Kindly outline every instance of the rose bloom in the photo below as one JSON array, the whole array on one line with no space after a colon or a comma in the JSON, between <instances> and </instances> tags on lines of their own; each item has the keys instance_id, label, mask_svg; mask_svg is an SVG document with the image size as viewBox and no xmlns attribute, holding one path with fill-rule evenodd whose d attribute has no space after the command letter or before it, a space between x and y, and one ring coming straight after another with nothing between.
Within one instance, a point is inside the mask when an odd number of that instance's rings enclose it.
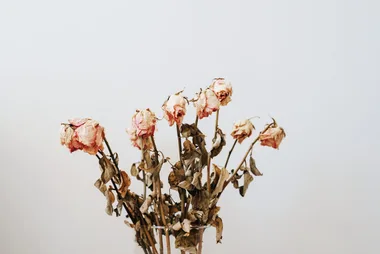
<instances>
[{"instance_id":1,"label":"rose bloom","mask_svg":"<svg viewBox=\"0 0 380 254\"><path fill-rule=\"evenodd\" d=\"M213 81L213 82L210 87L215 93L219 100L222 106L226 106L231 100L232 92L233 92L232 88L231 83L227 83L224 78L215 78Z\"/></svg>"},{"instance_id":2,"label":"rose bloom","mask_svg":"<svg viewBox=\"0 0 380 254\"><path fill-rule=\"evenodd\" d=\"M282 140L286 135L283 129L283 128L277 126L269 128L265 133L259 135L260 141L261 141L261 145L266 146L272 147L273 148L278 149L280 144Z\"/></svg>"},{"instance_id":3,"label":"rose bloom","mask_svg":"<svg viewBox=\"0 0 380 254\"><path fill-rule=\"evenodd\" d=\"M143 137L151 136L154 134L156 125L156 117L154 113L149 110L151 109L146 109L144 110L138 111L133 115L132 120L132 128L137 130L136 131L136 135L139 136L145 136Z\"/></svg>"},{"instance_id":4,"label":"rose bloom","mask_svg":"<svg viewBox=\"0 0 380 254\"><path fill-rule=\"evenodd\" d=\"M133 146L139 148L137 149L149 150L153 149L153 144L151 138L151 136L145 137L139 136L137 135L137 131L138 130L130 128L132 129L128 129L127 131L130 136L130 140L131 140Z\"/></svg>"},{"instance_id":5,"label":"rose bloom","mask_svg":"<svg viewBox=\"0 0 380 254\"><path fill-rule=\"evenodd\" d=\"M82 119L70 119L68 124L62 125L60 137L62 146L63 145L69 148L70 152L73 152L77 150L81 150L90 154L95 155L98 151L104 149L103 145L104 135L104 129L97 121L87 118Z\"/></svg>"},{"instance_id":6,"label":"rose bloom","mask_svg":"<svg viewBox=\"0 0 380 254\"><path fill-rule=\"evenodd\" d=\"M250 120L241 120L243 121L236 122L233 127L233 131L232 131L231 135L234 139L238 140L239 143L242 143L246 138L250 137L254 128L254 127Z\"/></svg>"},{"instance_id":7,"label":"rose bloom","mask_svg":"<svg viewBox=\"0 0 380 254\"><path fill-rule=\"evenodd\" d=\"M164 116L167 121L169 122L169 126L171 126L175 123L179 126L181 126L184 117L186 113L186 101L185 99L182 95L178 94L174 94L176 95L171 95L167 101L163 104L162 108L164 112Z\"/></svg>"},{"instance_id":8,"label":"rose bloom","mask_svg":"<svg viewBox=\"0 0 380 254\"><path fill-rule=\"evenodd\" d=\"M218 110L220 106L220 103L215 93L210 89L206 89L200 93L198 100L194 103L199 119L201 119L210 115L214 112Z\"/></svg>"}]
</instances>

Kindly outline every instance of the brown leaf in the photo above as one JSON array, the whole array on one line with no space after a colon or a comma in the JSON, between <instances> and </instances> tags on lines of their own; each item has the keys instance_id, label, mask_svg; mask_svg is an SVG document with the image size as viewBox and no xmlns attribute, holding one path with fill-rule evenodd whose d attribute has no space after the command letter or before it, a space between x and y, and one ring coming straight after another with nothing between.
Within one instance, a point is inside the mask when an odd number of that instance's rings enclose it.
<instances>
[{"instance_id":1,"label":"brown leaf","mask_svg":"<svg viewBox=\"0 0 380 254\"><path fill-rule=\"evenodd\" d=\"M191 203L192 205L193 210L200 211L202 211L202 217L199 219L203 222L205 222L208 220L209 214L210 196L207 190L203 190L201 191L197 191L197 192L194 196Z\"/></svg>"},{"instance_id":2,"label":"brown leaf","mask_svg":"<svg viewBox=\"0 0 380 254\"><path fill-rule=\"evenodd\" d=\"M196 253L196 246L198 242L198 234L197 230L191 230L190 234L185 232L186 231L181 231L177 236L175 242L175 246L176 248L186 252L195 253Z\"/></svg>"},{"instance_id":3,"label":"brown leaf","mask_svg":"<svg viewBox=\"0 0 380 254\"><path fill-rule=\"evenodd\" d=\"M216 136L217 137L213 139L213 144L212 149L210 153L211 158L215 157L215 156L219 155L219 154L222 150L223 146L227 145L226 144L225 138L225 134L223 134L222 130L218 128L217 131Z\"/></svg>"},{"instance_id":4,"label":"brown leaf","mask_svg":"<svg viewBox=\"0 0 380 254\"><path fill-rule=\"evenodd\" d=\"M98 179L94 184L94 186L100 190L103 194L104 196L106 191L107 191L107 186L100 180L102 179Z\"/></svg>"},{"instance_id":5,"label":"brown leaf","mask_svg":"<svg viewBox=\"0 0 380 254\"><path fill-rule=\"evenodd\" d=\"M176 231L180 230L182 227L181 223L179 220L177 223L172 226L172 229Z\"/></svg>"},{"instance_id":6,"label":"brown leaf","mask_svg":"<svg viewBox=\"0 0 380 254\"><path fill-rule=\"evenodd\" d=\"M213 221L211 225L216 228L216 241L217 243L221 243L223 230L223 222L221 218L217 216L215 220Z\"/></svg>"},{"instance_id":7,"label":"brown leaf","mask_svg":"<svg viewBox=\"0 0 380 254\"><path fill-rule=\"evenodd\" d=\"M244 174L244 185L240 187L239 192L242 197L244 197L247 190L249 186L249 185L253 180L253 178L249 172L250 171L245 171Z\"/></svg>"},{"instance_id":8,"label":"brown leaf","mask_svg":"<svg viewBox=\"0 0 380 254\"><path fill-rule=\"evenodd\" d=\"M219 211L220 211L220 207L216 206L215 206L210 210L209 215L208 222L216 221L215 220L216 218Z\"/></svg>"},{"instance_id":9,"label":"brown leaf","mask_svg":"<svg viewBox=\"0 0 380 254\"><path fill-rule=\"evenodd\" d=\"M116 167L114 165L107 157L103 156L99 161L100 166L102 173L100 178L104 184L108 183L111 179L112 177L116 175L117 171Z\"/></svg>"},{"instance_id":10,"label":"brown leaf","mask_svg":"<svg viewBox=\"0 0 380 254\"><path fill-rule=\"evenodd\" d=\"M180 182L178 185L178 187L179 187L186 190L192 190L194 188L191 184L191 183L185 180L185 181Z\"/></svg>"},{"instance_id":11,"label":"brown leaf","mask_svg":"<svg viewBox=\"0 0 380 254\"><path fill-rule=\"evenodd\" d=\"M201 190L202 188L202 182L201 184L202 177L202 173L200 172L196 172L193 177L192 183L191 183L196 189Z\"/></svg>"},{"instance_id":12,"label":"brown leaf","mask_svg":"<svg viewBox=\"0 0 380 254\"><path fill-rule=\"evenodd\" d=\"M143 214L147 213L150 206L155 196L155 193L153 193L147 197L144 202L140 208L140 212Z\"/></svg>"},{"instance_id":13,"label":"brown leaf","mask_svg":"<svg viewBox=\"0 0 380 254\"><path fill-rule=\"evenodd\" d=\"M214 197L218 195L223 189L225 181L229 178L229 173L226 168L222 168L221 171L221 173L217 184L214 190L213 191L211 196ZM218 168L214 163L213 165L216 172L216 168Z\"/></svg>"},{"instance_id":14,"label":"brown leaf","mask_svg":"<svg viewBox=\"0 0 380 254\"><path fill-rule=\"evenodd\" d=\"M133 163L131 167L131 175L135 177L137 176L139 172L137 168L135 163Z\"/></svg>"},{"instance_id":15,"label":"brown leaf","mask_svg":"<svg viewBox=\"0 0 380 254\"><path fill-rule=\"evenodd\" d=\"M124 198L131 184L131 181L128 175L125 171L121 171L121 177L122 181L121 185L119 189L120 195L121 193L122 198Z\"/></svg>"},{"instance_id":16,"label":"brown leaf","mask_svg":"<svg viewBox=\"0 0 380 254\"><path fill-rule=\"evenodd\" d=\"M190 220L186 219L185 218L181 224L182 228L185 232L190 233L191 228L191 224Z\"/></svg>"},{"instance_id":17,"label":"brown leaf","mask_svg":"<svg viewBox=\"0 0 380 254\"><path fill-rule=\"evenodd\" d=\"M255 161L251 155L250 160L250 169L252 173L256 176L262 176L263 174L257 169Z\"/></svg>"},{"instance_id":18,"label":"brown leaf","mask_svg":"<svg viewBox=\"0 0 380 254\"><path fill-rule=\"evenodd\" d=\"M113 208L112 204L114 203L115 199L115 197L112 191L112 189L110 185L109 188L105 193L105 195L107 202L106 208L105 210L107 214L111 216L113 212Z\"/></svg>"}]
</instances>

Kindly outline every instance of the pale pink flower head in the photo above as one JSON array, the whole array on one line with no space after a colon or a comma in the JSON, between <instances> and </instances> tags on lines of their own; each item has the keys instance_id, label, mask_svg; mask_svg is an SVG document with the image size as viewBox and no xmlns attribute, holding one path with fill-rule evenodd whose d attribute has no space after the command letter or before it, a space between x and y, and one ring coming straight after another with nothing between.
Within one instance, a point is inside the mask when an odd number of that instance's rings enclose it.
<instances>
[{"instance_id":1,"label":"pale pink flower head","mask_svg":"<svg viewBox=\"0 0 380 254\"><path fill-rule=\"evenodd\" d=\"M73 152L77 150L81 150L94 156L99 151L104 149L103 145L104 135L104 129L99 123L94 120L87 118L83 119L70 119L68 124L62 125L61 130L60 139L61 137L61 144L69 148L70 152Z\"/></svg>"},{"instance_id":2,"label":"pale pink flower head","mask_svg":"<svg viewBox=\"0 0 380 254\"><path fill-rule=\"evenodd\" d=\"M231 100L232 92L233 92L232 87L230 82L226 82L224 78L215 78L213 81L213 82L210 87L215 93L219 100L222 106L226 106Z\"/></svg>"},{"instance_id":3,"label":"pale pink flower head","mask_svg":"<svg viewBox=\"0 0 380 254\"><path fill-rule=\"evenodd\" d=\"M286 135L283 128L280 127L276 125L274 127L270 127L268 130L261 134L259 136L260 141L262 146L268 146L277 149L279 149L279 146L283 139Z\"/></svg>"},{"instance_id":4,"label":"pale pink flower head","mask_svg":"<svg viewBox=\"0 0 380 254\"><path fill-rule=\"evenodd\" d=\"M169 126L172 126L175 122L179 126L183 125L182 124L183 119L186 113L186 106L187 102L185 98L180 94L182 93L176 93L178 94L171 95L168 99L163 105L162 108L164 112L164 116L167 121L169 122Z\"/></svg>"},{"instance_id":5,"label":"pale pink flower head","mask_svg":"<svg viewBox=\"0 0 380 254\"><path fill-rule=\"evenodd\" d=\"M139 148L137 149L149 150L153 149L153 144L151 138L151 136L144 137L140 136L137 135L137 129L131 128L127 130L127 131L130 136L130 140L131 140L133 146Z\"/></svg>"},{"instance_id":6,"label":"pale pink flower head","mask_svg":"<svg viewBox=\"0 0 380 254\"><path fill-rule=\"evenodd\" d=\"M136 129L136 135L140 137L148 137L153 135L155 131L156 126L156 122L157 120L155 115L150 109L146 109L144 110L137 110L135 114L133 115L132 120L132 129Z\"/></svg>"},{"instance_id":7,"label":"pale pink flower head","mask_svg":"<svg viewBox=\"0 0 380 254\"><path fill-rule=\"evenodd\" d=\"M254 126L250 120L248 119L246 120L242 120L235 123L233 127L233 132L232 130L231 136L235 139L240 143L242 143L246 138L250 137L253 131L254 127Z\"/></svg>"},{"instance_id":8,"label":"pale pink flower head","mask_svg":"<svg viewBox=\"0 0 380 254\"><path fill-rule=\"evenodd\" d=\"M220 103L215 93L210 89L206 89L206 90L200 92L198 100L194 102L199 119L201 119L205 117L207 117L220 108Z\"/></svg>"}]
</instances>

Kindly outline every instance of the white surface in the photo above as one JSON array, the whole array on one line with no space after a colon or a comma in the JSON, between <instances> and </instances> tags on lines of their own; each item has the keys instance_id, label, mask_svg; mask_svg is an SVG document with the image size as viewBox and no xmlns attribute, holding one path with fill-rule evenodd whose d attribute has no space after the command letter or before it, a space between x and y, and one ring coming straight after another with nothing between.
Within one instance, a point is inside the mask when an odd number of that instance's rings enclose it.
<instances>
[{"instance_id":1,"label":"white surface","mask_svg":"<svg viewBox=\"0 0 380 254\"><path fill-rule=\"evenodd\" d=\"M235 190L229 189L221 202L225 229L222 246L214 243L214 229L208 229L205 239L204 253L329 253L334 254L379 253L378 237L380 233L379 162L378 128L379 124L379 1L290 0L285 1L50 1L4 1L0 3L0 64L1 180L0 253L140 253L133 240L132 231L124 225L121 218L109 217L104 213L105 201L93 185L99 174L96 159L80 152L71 154L59 144L59 124L72 117L93 117L106 127L108 139L121 158L121 166L129 170L130 164L138 159L139 152L130 146L125 129L130 125L130 117L136 108L149 107L161 116L160 107L168 95L186 87L185 94L189 96L209 84L212 78L222 76L232 81L234 92L232 103L221 111L221 127L229 134L233 121L256 115L263 117L255 122L259 130L268 120L268 114L275 117L288 134L279 151L261 147L255 148L257 163L265 176L256 178L243 200ZM175 130L162 121L159 125L157 145L170 157L176 158ZM230 165L236 165L247 147L247 141L233 154ZM199 123L205 133L211 133L214 117ZM190 110L185 122L194 120L194 110ZM137 191L140 186L136 184L132 187Z\"/></svg>"}]
</instances>

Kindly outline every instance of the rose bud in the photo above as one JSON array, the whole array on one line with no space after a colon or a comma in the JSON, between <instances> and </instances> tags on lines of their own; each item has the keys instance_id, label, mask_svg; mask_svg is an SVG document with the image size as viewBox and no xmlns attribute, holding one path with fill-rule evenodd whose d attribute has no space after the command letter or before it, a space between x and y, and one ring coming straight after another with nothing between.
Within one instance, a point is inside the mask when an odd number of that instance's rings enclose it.
<instances>
[{"instance_id":1,"label":"rose bud","mask_svg":"<svg viewBox=\"0 0 380 254\"><path fill-rule=\"evenodd\" d=\"M268 146L273 148L278 149L280 144L282 140L286 135L283 128L277 126L269 128L266 132L265 132L259 135L259 137L262 146Z\"/></svg>"},{"instance_id":2,"label":"rose bud","mask_svg":"<svg viewBox=\"0 0 380 254\"><path fill-rule=\"evenodd\" d=\"M251 121L249 119L247 120L243 120L235 123L232 131L231 136L235 139L240 143L242 143L246 138L250 137L254 128L254 127Z\"/></svg>"},{"instance_id":3,"label":"rose bud","mask_svg":"<svg viewBox=\"0 0 380 254\"><path fill-rule=\"evenodd\" d=\"M213 82L210 87L215 93L219 100L222 106L226 106L231 100L232 92L233 92L232 88L231 83L227 83L224 78L215 78L213 81Z\"/></svg>"},{"instance_id":4,"label":"rose bud","mask_svg":"<svg viewBox=\"0 0 380 254\"><path fill-rule=\"evenodd\" d=\"M63 124L61 131L61 144L69 148L70 152L73 152L77 150L81 150L90 154L94 155L100 150L104 149L103 145L104 135L104 129L99 123L94 120L87 118L82 119L70 119L69 122L71 124Z\"/></svg>"},{"instance_id":5,"label":"rose bud","mask_svg":"<svg viewBox=\"0 0 380 254\"><path fill-rule=\"evenodd\" d=\"M178 93L179 94L172 95L169 97L167 101L163 104L162 108L164 112L164 116L167 121L169 122L169 126L171 126L176 122L178 126L181 126L184 117L186 113L186 104L187 102L183 96Z\"/></svg>"},{"instance_id":6,"label":"rose bud","mask_svg":"<svg viewBox=\"0 0 380 254\"><path fill-rule=\"evenodd\" d=\"M220 103L215 93L210 89L206 89L206 90L200 92L198 100L194 103L199 119L201 119L210 115L214 112L218 110L220 106Z\"/></svg>"},{"instance_id":7,"label":"rose bud","mask_svg":"<svg viewBox=\"0 0 380 254\"><path fill-rule=\"evenodd\" d=\"M136 130L136 135L140 137L140 136L147 137L151 136L154 134L156 125L156 117L154 113L149 110L151 109L147 109L145 110L138 111L133 115L132 120L132 128Z\"/></svg>"}]
</instances>

